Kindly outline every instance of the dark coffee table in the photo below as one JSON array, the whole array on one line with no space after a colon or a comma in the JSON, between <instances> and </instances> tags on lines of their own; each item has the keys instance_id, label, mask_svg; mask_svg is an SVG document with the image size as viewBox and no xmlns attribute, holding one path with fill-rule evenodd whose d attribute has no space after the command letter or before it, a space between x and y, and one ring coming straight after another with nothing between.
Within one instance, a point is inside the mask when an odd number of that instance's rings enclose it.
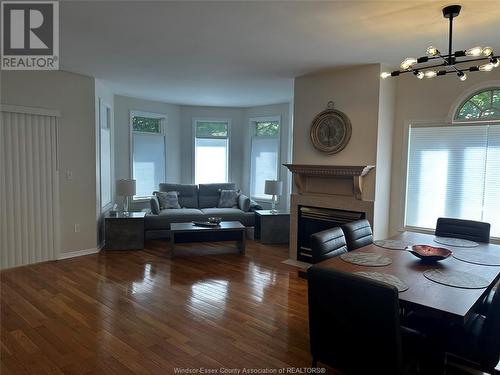
<instances>
[{"instance_id":1,"label":"dark coffee table","mask_svg":"<svg viewBox=\"0 0 500 375\"><path fill-rule=\"evenodd\" d=\"M237 246L241 254L245 254L245 244L246 240L245 233L246 227L237 221L222 221L218 227L211 227L195 226L192 222L182 223L172 223L170 226L170 236L171 250L170 255L172 259L174 257L175 247L175 243L198 242L208 242L231 241L236 241Z\"/></svg>"}]
</instances>

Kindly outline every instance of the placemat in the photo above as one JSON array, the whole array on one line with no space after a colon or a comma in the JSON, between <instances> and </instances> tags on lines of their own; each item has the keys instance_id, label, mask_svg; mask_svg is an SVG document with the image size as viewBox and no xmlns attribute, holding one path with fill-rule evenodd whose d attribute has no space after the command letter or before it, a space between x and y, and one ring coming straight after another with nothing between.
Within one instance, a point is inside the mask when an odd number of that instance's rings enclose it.
<instances>
[{"instance_id":1,"label":"placemat","mask_svg":"<svg viewBox=\"0 0 500 375\"><path fill-rule=\"evenodd\" d=\"M481 265L492 266L500 266L500 256L493 255L484 253L475 249L471 250L455 250L452 255L453 257L457 259L465 262L470 263Z\"/></svg>"},{"instance_id":2,"label":"placemat","mask_svg":"<svg viewBox=\"0 0 500 375\"><path fill-rule=\"evenodd\" d=\"M411 243L407 241L397 240L377 240L373 243L377 246L384 248L395 250L404 250L409 246L411 246Z\"/></svg>"},{"instance_id":3,"label":"placemat","mask_svg":"<svg viewBox=\"0 0 500 375\"><path fill-rule=\"evenodd\" d=\"M357 271L359 272L355 272L355 274L365 277L377 280L395 286L398 290L400 293L409 289L408 285L406 284L397 277L389 274L376 272L369 272Z\"/></svg>"},{"instance_id":4,"label":"placemat","mask_svg":"<svg viewBox=\"0 0 500 375\"><path fill-rule=\"evenodd\" d=\"M358 265L367 266L386 266L391 264L392 260L389 258L379 254L369 253L353 252L341 254L340 258L346 262Z\"/></svg>"},{"instance_id":5,"label":"placemat","mask_svg":"<svg viewBox=\"0 0 500 375\"><path fill-rule=\"evenodd\" d=\"M445 285L459 288L470 289L480 289L488 287L490 283L484 278L471 273L460 271L444 271L436 269L430 269L432 270L427 270L423 273L426 278L437 283Z\"/></svg>"},{"instance_id":6,"label":"placemat","mask_svg":"<svg viewBox=\"0 0 500 375\"><path fill-rule=\"evenodd\" d=\"M478 243L468 240L456 238L442 237L437 237L437 235L434 239L435 242L446 245L457 247L477 247Z\"/></svg>"}]
</instances>

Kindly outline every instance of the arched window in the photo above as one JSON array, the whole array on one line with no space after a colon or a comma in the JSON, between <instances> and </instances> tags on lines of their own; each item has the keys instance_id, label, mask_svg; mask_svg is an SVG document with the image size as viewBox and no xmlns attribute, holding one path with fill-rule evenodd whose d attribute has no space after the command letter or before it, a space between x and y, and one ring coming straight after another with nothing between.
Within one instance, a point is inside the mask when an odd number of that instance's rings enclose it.
<instances>
[{"instance_id":1,"label":"arched window","mask_svg":"<svg viewBox=\"0 0 500 375\"><path fill-rule=\"evenodd\" d=\"M489 89L475 93L464 102L462 104L457 111L455 115L455 120L463 121L492 120L500 120L500 88L493 89Z\"/></svg>"}]
</instances>

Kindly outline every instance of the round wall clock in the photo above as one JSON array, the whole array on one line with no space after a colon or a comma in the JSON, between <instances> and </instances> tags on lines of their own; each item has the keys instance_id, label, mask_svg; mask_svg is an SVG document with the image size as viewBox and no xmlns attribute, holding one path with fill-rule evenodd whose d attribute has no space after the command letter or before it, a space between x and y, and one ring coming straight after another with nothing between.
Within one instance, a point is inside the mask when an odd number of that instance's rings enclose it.
<instances>
[{"instance_id":1,"label":"round wall clock","mask_svg":"<svg viewBox=\"0 0 500 375\"><path fill-rule=\"evenodd\" d=\"M313 120L312 123L310 133L311 142L316 149L327 154L334 154L340 152L348 143L350 139L352 131L352 127L349 118L342 112L334 109L334 103L330 101L328 104L327 109L318 114Z\"/></svg>"}]
</instances>

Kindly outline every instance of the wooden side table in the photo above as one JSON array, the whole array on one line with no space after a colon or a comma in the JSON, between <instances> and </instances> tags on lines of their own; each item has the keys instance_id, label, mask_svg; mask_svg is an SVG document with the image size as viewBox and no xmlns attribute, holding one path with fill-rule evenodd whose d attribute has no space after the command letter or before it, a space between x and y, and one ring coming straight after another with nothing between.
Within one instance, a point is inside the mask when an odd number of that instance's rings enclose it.
<instances>
[{"instance_id":1,"label":"wooden side table","mask_svg":"<svg viewBox=\"0 0 500 375\"><path fill-rule=\"evenodd\" d=\"M110 216L106 213L105 220L105 243L104 250L119 250L144 249L144 218L146 214L145 212L129 212L127 216L122 213L118 213L118 216Z\"/></svg>"},{"instance_id":2,"label":"wooden side table","mask_svg":"<svg viewBox=\"0 0 500 375\"><path fill-rule=\"evenodd\" d=\"M260 240L261 243L266 244L289 243L290 219L290 213L287 211L277 211L277 213L273 213L269 210L255 210L256 216L254 238Z\"/></svg>"}]
</instances>

